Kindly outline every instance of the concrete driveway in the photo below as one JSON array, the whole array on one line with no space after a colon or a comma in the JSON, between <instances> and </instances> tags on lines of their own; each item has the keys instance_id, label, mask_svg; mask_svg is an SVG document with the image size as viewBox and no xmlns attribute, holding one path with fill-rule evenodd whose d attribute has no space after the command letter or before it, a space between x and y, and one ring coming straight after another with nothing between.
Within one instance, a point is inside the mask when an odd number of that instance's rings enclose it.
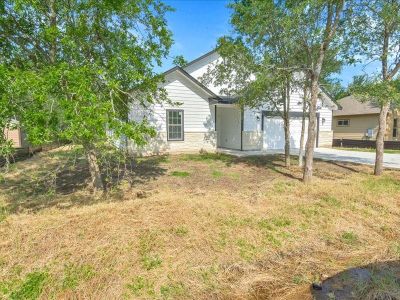
<instances>
[{"instance_id":1,"label":"concrete driveway","mask_svg":"<svg viewBox=\"0 0 400 300\"><path fill-rule=\"evenodd\" d=\"M333 161L338 161L370 165L374 165L375 161L375 152L371 152L351 151L334 149L326 148L316 148L314 157L324 160ZM240 156L262 155L282 153L284 152L281 150L251 151L241 151L225 149L218 149L218 152ZM400 154L392 154L384 153L384 167L391 168L400 169ZM298 149L292 149L291 154L294 155L298 155Z\"/></svg>"}]
</instances>

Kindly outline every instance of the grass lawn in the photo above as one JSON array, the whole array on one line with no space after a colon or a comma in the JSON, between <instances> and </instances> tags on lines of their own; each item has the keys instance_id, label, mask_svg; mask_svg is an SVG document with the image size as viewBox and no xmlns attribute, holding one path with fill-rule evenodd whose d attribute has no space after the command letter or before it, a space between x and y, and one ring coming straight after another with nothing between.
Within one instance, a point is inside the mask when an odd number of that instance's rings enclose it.
<instances>
[{"instance_id":1,"label":"grass lawn","mask_svg":"<svg viewBox=\"0 0 400 300\"><path fill-rule=\"evenodd\" d=\"M343 150L352 151L369 152L376 152L376 149L372 148L356 148L338 147L333 147L334 149ZM385 148L384 153L395 154L400 154L400 150L388 149L386 149Z\"/></svg>"},{"instance_id":2,"label":"grass lawn","mask_svg":"<svg viewBox=\"0 0 400 300\"><path fill-rule=\"evenodd\" d=\"M400 171L388 171L380 179L372 176L372 167L346 163L315 161L315 179L312 184L304 185L300 180L302 171L296 166L286 170L281 156L237 158L225 155L209 154L177 155L153 157L139 159L125 175L125 180L111 191L107 197L92 197L85 188L88 172L85 159L66 150L57 149L14 164L10 172L1 179L0 187L0 299L267 299L311 299L309 288L311 283L350 268L371 263L400 259ZM57 164L69 159L70 163L57 170Z\"/></svg>"}]
</instances>

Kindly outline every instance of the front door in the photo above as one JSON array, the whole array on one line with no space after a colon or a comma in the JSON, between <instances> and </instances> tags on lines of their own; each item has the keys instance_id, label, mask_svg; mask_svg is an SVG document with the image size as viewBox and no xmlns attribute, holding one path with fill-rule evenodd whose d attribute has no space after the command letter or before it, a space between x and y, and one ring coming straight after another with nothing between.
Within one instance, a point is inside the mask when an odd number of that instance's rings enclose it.
<instances>
[{"instance_id":1,"label":"front door","mask_svg":"<svg viewBox=\"0 0 400 300\"><path fill-rule=\"evenodd\" d=\"M217 106L217 116L216 120L217 128L217 146L221 148L225 148L239 150L241 149L241 112L239 108L233 107L229 107Z\"/></svg>"}]
</instances>

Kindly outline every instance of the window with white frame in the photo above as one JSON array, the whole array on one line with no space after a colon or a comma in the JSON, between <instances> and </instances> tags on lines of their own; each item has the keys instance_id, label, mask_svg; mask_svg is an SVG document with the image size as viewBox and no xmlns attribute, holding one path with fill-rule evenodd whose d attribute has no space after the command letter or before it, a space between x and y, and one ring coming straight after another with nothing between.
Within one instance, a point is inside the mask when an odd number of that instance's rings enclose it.
<instances>
[{"instance_id":1,"label":"window with white frame","mask_svg":"<svg viewBox=\"0 0 400 300\"><path fill-rule=\"evenodd\" d=\"M392 137L395 138L397 137L398 133L398 119L396 118L394 119L393 120L393 128Z\"/></svg>"},{"instance_id":2,"label":"window with white frame","mask_svg":"<svg viewBox=\"0 0 400 300\"><path fill-rule=\"evenodd\" d=\"M167 139L171 141L183 141L184 139L184 114L183 110L167 110Z\"/></svg>"},{"instance_id":3,"label":"window with white frame","mask_svg":"<svg viewBox=\"0 0 400 300\"><path fill-rule=\"evenodd\" d=\"M350 120L348 119L341 119L337 121L337 125L340 126L344 126L342 127L346 126L349 126L350 124Z\"/></svg>"}]
</instances>

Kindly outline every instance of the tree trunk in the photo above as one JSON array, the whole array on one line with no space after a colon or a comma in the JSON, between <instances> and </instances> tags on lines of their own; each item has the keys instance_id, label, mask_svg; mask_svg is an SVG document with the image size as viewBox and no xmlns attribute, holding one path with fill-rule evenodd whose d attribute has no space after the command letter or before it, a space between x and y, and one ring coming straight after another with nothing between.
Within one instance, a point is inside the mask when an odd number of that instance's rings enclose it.
<instances>
[{"instance_id":1,"label":"tree trunk","mask_svg":"<svg viewBox=\"0 0 400 300\"><path fill-rule=\"evenodd\" d=\"M93 191L95 193L102 190L104 191L104 188L101 176L100 168L99 165L96 152L93 147L85 147L85 150L89 166L89 170L91 177L91 181L89 185L90 187Z\"/></svg>"},{"instance_id":2,"label":"tree trunk","mask_svg":"<svg viewBox=\"0 0 400 300\"><path fill-rule=\"evenodd\" d=\"M285 165L286 167L290 167L291 163L290 154L290 124L289 113L287 112L284 117L284 123L285 141Z\"/></svg>"},{"instance_id":3,"label":"tree trunk","mask_svg":"<svg viewBox=\"0 0 400 300\"><path fill-rule=\"evenodd\" d=\"M284 108L283 116L284 122L285 146L285 165L286 167L290 167L291 163L290 152L290 112L289 114L290 108L290 84L288 79L287 81L284 90L284 104L283 102Z\"/></svg>"},{"instance_id":4,"label":"tree trunk","mask_svg":"<svg viewBox=\"0 0 400 300\"><path fill-rule=\"evenodd\" d=\"M302 110L302 124L300 141L300 145L298 163L299 161L299 167L303 167L304 151L304 140L305 128L305 124L307 108L307 88L305 84L304 89L303 105Z\"/></svg>"},{"instance_id":5,"label":"tree trunk","mask_svg":"<svg viewBox=\"0 0 400 300\"><path fill-rule=\"evenodd\" d=\"M309 117L308 132L308 136L306 145L305 158L305 162L303 176L303 180L306 184L312 180L313 170L313 160L315 143L316 135L316 115L318 95L319 90L318 87L318 82L317 78L313 75L311 83L311 96L309 108Z\"/></svg>"},{"instance_id":6,"label":"tree trunk","mask_svg":"<svg viewBox=\"0 0 400 300\"><path fill-rule=\"evenodd\" d=\"M379 124L378 131L376 139L376 157L375 162L374 175L380 176L383 172L383 166L384 144L384 139L386 131L387 115L390 107L390 103L387 103L382 106L379 117Z\"/></svg>"},{"instance_id":7,"label":"tree trunk","mask_svg":"<svg viewBox=\"0 0 400 300\"><path fill-rule=\"evenodd\" d=\"M56 61L57 44L57 40L55 36L55 32L57 28L57 17L55 5L55 0L50 0L49 3L49 14L50 12L49 21L50 22L49 26L53 32L50 34L54 35L50 43L50 47L49 51L50 61L53 65Z\"/></svg>"}]
</instances>

